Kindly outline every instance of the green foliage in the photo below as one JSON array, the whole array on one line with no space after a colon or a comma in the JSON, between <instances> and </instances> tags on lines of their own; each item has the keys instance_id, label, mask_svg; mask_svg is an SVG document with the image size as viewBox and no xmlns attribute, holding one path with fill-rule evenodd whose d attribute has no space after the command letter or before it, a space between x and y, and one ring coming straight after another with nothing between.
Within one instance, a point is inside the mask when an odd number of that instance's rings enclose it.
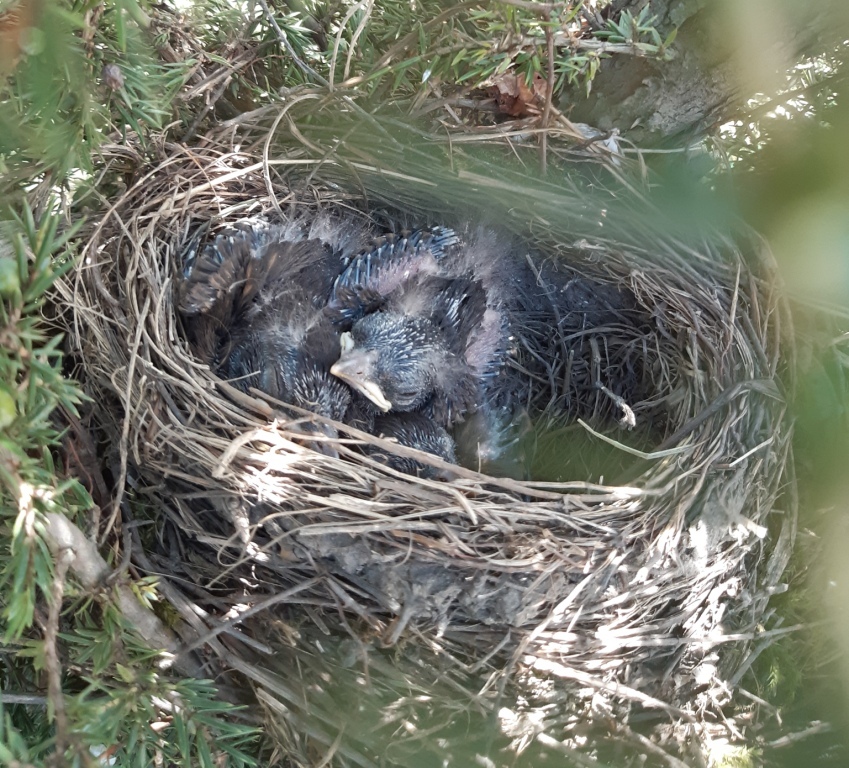
<instances>
[{"instance_id":1,"label":"green foliage","mask_svg":"<svg viewBox=\"0 0 849 768\"><path fill-rule=\"evenodd\" d=\"M13 699L0 704L0 765L57 763L57 702L44 686L51 665L44 625L54 586L54 561L45 539L45 513L60 512L82 526L93 501L77 479L66 478L57 462L64 413L74 417L83 397L77 383L63 375L62 337L51 331L43 316L64 309L51 305L51 286L76 263L72 243L77 227L69 225L63 206L69 186L88 188L96 168L96 150L102 142L133 132L141 141L173 119L171 102L195 61L163 62L156 48L167 44L167 35L156 37L145 9L133 0L113 0L104 4L57 0L35 5L37 16L25 19L14 40L23 44L13 57L0 56L0 317L0 600L4 651L0 656L0 685ZM215 688L208 681L174 680L159 669L160 653L141 644L126 626L110 593L76 596L72 578L64 584L66 604L57 644L67 733L65 757L69 765L90 765L93 755L107 750L123 765L249 765L255 730L232 720L232 706L219 700ZM155 599L152 584L134 585L140 598Z\"/></svg>"},{"instance_id":2,"label":"green foliage","mask_svg":"<svg viewBox=\"0 0 849 768\"><path fill-rule=\"evenodd\" d=\"M603 57L620 54L666 57L675 34L663 41L654 26L654 19L646 10L634 18L625 12L618 23L611 22L591 40L578 19L582 3L566 3L554 11L501 3L481 4L464 2L449 4L441 0L422 0L416 3L353 3L345 7L325 0L289 0L284 11L279 4L271 10L288 46L313 72L303 72L289 56L263 57L263 79L256 79L259 68L252 68L253 84L236 72L233 87L252 89L257 97L280 86L289 87L305 81L349 82L373 95L398 100L411 99L442 85L476 88L507 72L520 75L529 83L535 75L549 78L548 43L554 47L555 89L569 82L589 89ZM238 23L231 5L221 8L219 0L194 5L192 15L195 30L210 48L222 50L250 39L268 46L268 53L280 49L279 36L259 3L253 7L254 15Z\"/></svg>"},{"instance_id":3,"label":"green foliage","mask_svg":"<svg viewBox=\"0 0 849 768\"><path fill-rule=\"evenodd\" d=\"M394 12L390 16L388 6L368 29L362 48L362 70L376 88L380 78L392 76L391 93L415 94L427 82L447 82L477 87L502 74L509 72L522 76L529 83L535 75L548 78L547 49L550 38L554 51L555 90L567 83L583 85L588 90L602 58L611 54L597 48L591 40L582 45L583 32L576 22L581 3L566 3L558 13L497 3L481 7L459 4L446 10L437 2L432 9L414 10L404 4L393 5ZM627 18L627 29L634 28L628 41L636 52L645 55L665 55L658 33L652 26L653 18L642 12L637 20ZM385 70L375 69L387 56L375 58L371 50L383 54L389 45L399 48L397 61L388 62ZM413 30L398 42L389 35L407 28ZM595 33L598 38L612 34L608 29ZM444 22L436 24L426 20L436 20L441 15L447 17ZM379 31L382 23L389 28L384 32Z\"/></svg>"},{"instance_id":4,"label":"green foliage","mask_svg":"<svg viewBox=\"0 0 849 768\"><path fill-rule=\"evenodd\" d=\"M774 151L780 162L789 164L796 154L787 150L786 145L799 142L800 134L813 132L815 127L841 122L844 118L836 114L840 92L846 93L848 51L844 44L835 50L815 55L795 64L785 75L786 82L778 93L757 94L750 98L738 118L723 125L718 135L711 138L716 151L728 165L746 172L763 165L773 166L774 162L763 163L764 152ZM803 142L803 150L809 152L813 142ZM786 188L789 180L782 180Z\"/></svg>"},{"instance_id":5,"label":"green foliage","mask_svg":"<svg viewBox=\"0 0 849 768\"><path fill-rule=\"evenodd\" d=\"M184 81L189 62L170 64L160 62L146 38L147 15L134 0L114 0L101 6L67 0L36 4L39 12L30 29L20 31L22 39L29 40L8 77L0 81L0 166L3 182L0 192L10 193L47 174L54 184L61 184L69 173L92 170L92 154L112 130L132 130L143 136L147 129L161 127L170 114L169 102ZM119 78L101 77L107 64L115 68Z\"/></svg>"},{"instance_id":6,"label":"green foliage","mask_svg":"<svg viewBox=\"0 0 849 768\"><path fill-rule=\"evenodd\" d=\"M191 766L214 766L226 759L229 766L248 766L256 764L246 751L257 737L256 730L221 716L233 713L233 707L217 699L216 688L207 680L172 680L157 668L158 655L137 642L134 635L123 630L121 618L111 607L104 611L100 626L90 618L85 626L64 636L69 653L83 666L95 661L84 681L85 685L71 700L68 716L88 725L77 746L89 749L101 745L112 745L118 765L161 763Z\"/></svg>"},{"instance_id":7,"label":"green foliage","mask_svg":"<svg viewBox=\"0 0 849 768\"><path fill-rule=\"evenodd\" d=\"M0 237L5 244L3 261L14 264L16 272L7 268L10 290L0 305L0 390L4 427L0 440L0 482L3 533L9 536L10 550L1 570L0 597L7 639L18 638L32 623L38 590L48 592L51 581L51 557L40 535L41 516L45 511L86 509L91 504L87 494L77 482L58 479L50 451L60 437L51 417L58 406L73 414L81 396L77 385L63 376L61 369L61 336L49 336L38 317L44 298L54 281L75 263L66 245L74 230L58 231L59 217L48 213L37 222L27 207L22 217L12 216Z\"/></svg>"},{"instance_id":8,"label":"green foliage","mask_svg":"<svg viewBox=\"0 0 849 768\"><path fill-rule=\"evenodd\" d=\"M232 720L233 707L219 700L213 683L203 680L172 680L158 668L159 654L140 644L132 632L127 631L117 610L106 601L102 611L80 610L78 606L67 614L75 616L76 626L62 634L64 650L76 670L86 670L85 674L66 677L66 711L73 735L66 756L69 765L86 764L86 757L106 751L121 765L215 766L225 764L234 768L256 765L250 753L255 751L256 729ZM14 705L7 707L0 732L0 765L14 759L36 763L49 759L54 749L54 733L43 707ZM18 650L14 660L7 659L2 682L5 691L27 685L35 687L34 674L44 669L43 642L33 640Z\"/></svg>"},{"instance_id":9,"label":"green foliage","mask_svg":"<svg viewBox=\"0 0 849 768\"><path fill-rule=\"evenodd\" d=\"M677 35L675 30L664 41L655 27L657 19L652 13L650 5L645 5L635 17L627 10L622 11L618 18L607 19L606 28L597 32L596 36L601 39L605 39L611 42L630 44L635 50L645 54L651 54L664 55Z\"/></svg>"},{"instance_id":10,"label":"green foliage","mask_svg":"<svg viewBox=\"0 0 849 768\"><path fill-rule=\"evenodd\" d=\"M61 337L50 334L41 317L53 282L75 265L74 251L68 247L76 228L62 228L60 214L50 211L37 218L26 206L19 215L11 211L0 227L0 259L5 277L0 313L0 400L4 425L0 438L0 524L5 545L0 554L0 607L4 621L4 647L0 677L4 692L43 691L47 659L44 639L33 633L36 611L42 611L53 584L53 559L43 536L45 512L60 512L72 519L91 508L91 499L76 479L64 479L53 457L61 435L54 418L58 408L73 415L83 397L76 383L62 375ZM92 751L111 749L121 765L160 763L191 766L254 765L247 751L256 735L255 730L226 718L233 708L217 699L214 687L208 681L172 680L158 668L159 652L143 645L127 627L108 591L96 598L78 596L66 613L59 642L68 667L64 676L64 698L70 733L69 764L86 764ZM52 707L17 702L0 710L0 763L47 761L55 750ZM148 599L152 599L151 583L138 585ZM65 586L66 600L74 597L73 584Z\"/></svg>"}]
</instances>

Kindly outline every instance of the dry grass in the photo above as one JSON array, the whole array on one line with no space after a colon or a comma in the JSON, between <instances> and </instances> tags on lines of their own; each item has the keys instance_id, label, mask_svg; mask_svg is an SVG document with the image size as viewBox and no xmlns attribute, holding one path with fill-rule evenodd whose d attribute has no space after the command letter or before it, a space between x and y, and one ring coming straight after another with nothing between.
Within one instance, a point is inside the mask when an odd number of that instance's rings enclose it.
<instances>
[{"instance_id":1,"label":"dry grass","mask_svg":"<svg viewBox=\"0 0 849 768\"><path fill-rule=\"evenodd\" d=\"M574 757L572 735L592 710L597 721L638 707L660 711L662 749L621 724L614 735L672 766L674 750L735 728L714 718L768 637L769 597L779 586L795 532L792 480L786 476L790 436L780 378L786 319L765 248L753 238L745 254L720 237L693 248L662 234L643 239L651 248L614 238L565 237L549 216L532 220L534 263L564 262L583 276L632 291L639 310L604 328L548 328L552 347L542 388L553 403L619 442L613 419L623 410L604 390L635 376L640 400L627 403L638 420L652 420L650 453L628 451L621 483L516 481L459 469L455 482L430 481L399 474L359 452L359 443L383 441L340 424L339 458L316 453L299 442L298 422L314 417L261 396L248 397L219 380L188 349L175 308L175 286L185 252L228 222L251 215L281 216L318 205L360 209L362 197L340 193L339 169L351 168L351 151L294 139L285 153L271 140L284 118L280 111L269 128L262 117L227 128L241 151L216 138L195 149L163 143L152 163L126 144L103 149L106 169L132 169L130 184L86 227L81 265L60 287L69 337L113 453L117 498L100 523L101 541L115 542L121 523L139 517L142 500L150 500L156 532L135 539L145 552L136 562L167 577L167 597L219 671L232 669L252 679L290 757L308 765L318 744L343 764L373 765L377 761L355 732L338 742L333 712L314 687L324 673L315 649L352 636L372 687L396 707L393 723L405 722L401 704L428 690L448 708L494 713L519 694L549 710L545 723L501 723L516 748L530 739ZM385 169L359 161L356 178L375 203L374 178L386 179ZM394 666L366 648L404 647ZM557 678L577 685L550 687Z\"/></svg>"}]
</instances>

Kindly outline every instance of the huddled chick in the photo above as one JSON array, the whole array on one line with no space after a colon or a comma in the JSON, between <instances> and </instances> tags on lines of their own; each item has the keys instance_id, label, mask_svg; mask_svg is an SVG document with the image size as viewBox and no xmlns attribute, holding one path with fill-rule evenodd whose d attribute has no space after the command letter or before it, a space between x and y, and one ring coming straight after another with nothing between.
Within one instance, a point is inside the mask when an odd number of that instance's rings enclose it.
<instances>
[{"instance_id":1,"label":"huddled chick","mask_svg":"<svg viewBox=\"0 0 849 768\"><path fill-rule=\"evenodd\" d=\"M180 288L179 307L185 318L189 337L197 353L231 384L245 392L254 387L275 398L336 421L343 421L351 403L351 391L329 371L339 355L339 331L323 310L326 296L337 274L340 251L363 246L351 236L351 229L332 220L318 219L308 223L294 222L284 227L269 226L261 222L243 222L223 232L198 255L189 258ZM306 425L306 431L336 438L336 431L325 425ZM312 446L333 455L333 449L320 442Z\"/></svg>"},{"instance_id":2,"label":"huddled chick","mask_svg":"<svg viewBox=\"0 0 849 768\"><path fill-rule=\"evenodd\" d=\"M402 413L378 419L383 411L361 396L369 387L353 387L335 369L352 336L349 326L375 316L375 310L402 289L409 293L417 275L426 273L428 263L444 255L444 249L457 243L452 230L417 231L406 237L387 237L370 249L363 246L371 234L350 221L327 219L275 227L261 222L243 222L221 233L199 254L189 256L180 288L179 303L194 350L223 378L246 393L251 387L333 421L345 422L389 438L399 444L431 453L448 462L455 462L453 440L443 426L414 405ZM434 476L423 462L386 460L387 465L405 472ZM324 422L305 427L312 434L335 437L337 432ZM444 279L430 289L448 302L452 290ZM430 392L411 391L407 396L422 403L429 398ZM313 448L334 454L325 441L312 441ZM407 385L420 391L422 384L410 379ZM456 318L457 308L446 307L446 314ZM399 339L402 345L416 340L412 337ZM420 352L428 348L423 337ZM399 391L390 387L393 398Z\"/></svg>"},{"instance_id":3,"label":"huddled chick","mask_svg":"<svg viewBox=\"0 0 849 768\"><path fill-rule=\"evenodd\" d=\"M376 418L373 424L372 431L374 435L391 440L402 446L412 448L432 454L448 463L456 463L456 454L454 441L447 431L424 414L411 412L407 413L390 413ZM377 446L370 446L368 450L369 454L396 470L428 479L451 479L451 472L409 456L403 456L395 452L387 452Z\"/></svg>"},{"instance_id":4,"label":"huddled chick","mask_svg":"<svg viewBox=\"0 0 849 768\"><path fill-rule=\"evenodd\" d=\"M424 414L440 427L462 435L464 463L476 469L504 471L517 447L520 430L525 424L521 381L506 364L515 346L510 327L515 291L522 268L513 247L486 229L460 235L446 228L436 228L358 255L334 282L327 310L343 328L341 356L331 371L367 399L375 413ZM509 474L522 475L521 468Z\"/></svg>"},{"instance_id":5,"label":"huddled chick","mask_svg":"<svg viewBox=\"0 0 849 768\"><path fill-rule=\"evenodd\" d=\"M188 255L177 301L195 352L222 378L246 393L252 388L322 417L301 427L312 448L334 456L335 422L485 473L525 479L530 471L531 419L551 411L560 416L568 407L573 348L564 339L583 336L587 328L615 327L624 313L636 313L636 299L626 291L588 279L551 261L534 266L513 241L485 228L458 231L442 226L380 236L363 220L331 213L297 217L278 226L259 219L238 223ZM391 469L432 479L451 477L434 464L370 444L363 451Z\"/></svg>"}]
</instances>

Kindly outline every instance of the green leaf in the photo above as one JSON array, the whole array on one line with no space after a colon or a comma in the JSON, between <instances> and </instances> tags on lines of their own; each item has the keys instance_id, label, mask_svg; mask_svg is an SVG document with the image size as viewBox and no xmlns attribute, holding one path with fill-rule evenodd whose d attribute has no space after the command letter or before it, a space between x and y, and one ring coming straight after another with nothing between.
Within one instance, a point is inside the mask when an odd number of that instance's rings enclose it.
<instances>
[{"instance_id":1,"label":"green leaf","mask_svg":"<svg viewBox=\"0 0 849 768\"><path fill-rule=\"evenodd\" d=\"M183 716L182 712L176 712L173 718L173 726L176 732L176 742L179 746L180 754L190 755L190 741L186 722Z\"/></svg>"},{"instance_id":2,"label":"green leaf","mask_svg":"<svg viewBox=\"0 0 849 768\"><path fill-rule=\"evenodd\" d=\"M136 674L132 669L118 662L115 666L116 671L123 682L129 685L135 683L136 679Z\"/></svg>"},{"instance_id":3,"label":"green leaf","mask_svg":"<svg viewBox=\"0 0 849 768\"><path fill-rule=\"evenodd\" d=\"M677 36L678 32L678 28L676 27L670 31L663 43L663 47L666 48L670 47L674 42Z\"/></svg>"}]
</instances>

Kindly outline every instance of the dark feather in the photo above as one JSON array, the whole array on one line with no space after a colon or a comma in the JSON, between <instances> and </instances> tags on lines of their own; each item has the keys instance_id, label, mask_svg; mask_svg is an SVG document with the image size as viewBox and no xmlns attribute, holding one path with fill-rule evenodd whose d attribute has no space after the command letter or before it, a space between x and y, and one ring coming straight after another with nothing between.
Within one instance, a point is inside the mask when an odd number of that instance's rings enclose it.
<instances>
[{"instance_id":1,"label":"dark feather","mask_svg":"<svg viewBox=\"0 0 849 768\"><path fill-rule=\"evenodd\" d=\"M246 222L219 235L187 269L180 291L180 306L196 351L214 367L218 374L243 391L256 388L275 398L333 420L343 420L351 401L351 391L328 371L339 355L339 332L323 311L323 305L341 264L339 253L329 240L309 236L318 226L271 226ZM339 242L346 237L325 221L323 229ZM332 433L322 427L312 432Z\"/></svg>"},{"instance_id":2,"label":"dark feather","mask_svg":"<svg viewBox=\"0 0 849 768\"><path fill-rule=\"evenodd\" d=\"M436 274L440 271L439 263L451 253L459 241L455 231L444 227L417 230L405 236L387 235L379 245L356 256L334 282L327 305L327 311L336 323L349 323L379 308L384 298L403 285L415 280L420 276Z\"/></svg>"},{"instance_id":3,"label":"dark feather","mask_svg":"<svg viewBox=\"0 0 849 768\"><path fill-rule=\"evenodd\" d=\"M333 280L326 273L330 255L328 244L316 239L302 239L295 241L275 241L275 231L269 228L258 231L243 224L221 233L187 268L180 286L179 309L186 316L202 314L213 315L225 323L237 321L260 293L292 281L303 283L308 269L311 281L316 279L318 269L319 284Z\"/></svg>"},{"instance_id":4,"label":"dark feather","mask_svg":"<svg viewBox=\"0 0 849 768\"><path fill-rule=\"evenodd\" d=\"M432 420L419 413L405 413L401 414L388 414L377 418L373 425L373 434L396 441L399 445L430 453L450 463L456 463L454 442L448 432ZM371 455L379 458L392 468L402 472L430 479L447 479L450 475L443 470L413 458L392 453L376 446L370 446L368 451Z\"/></svg>"}]
</instances>

